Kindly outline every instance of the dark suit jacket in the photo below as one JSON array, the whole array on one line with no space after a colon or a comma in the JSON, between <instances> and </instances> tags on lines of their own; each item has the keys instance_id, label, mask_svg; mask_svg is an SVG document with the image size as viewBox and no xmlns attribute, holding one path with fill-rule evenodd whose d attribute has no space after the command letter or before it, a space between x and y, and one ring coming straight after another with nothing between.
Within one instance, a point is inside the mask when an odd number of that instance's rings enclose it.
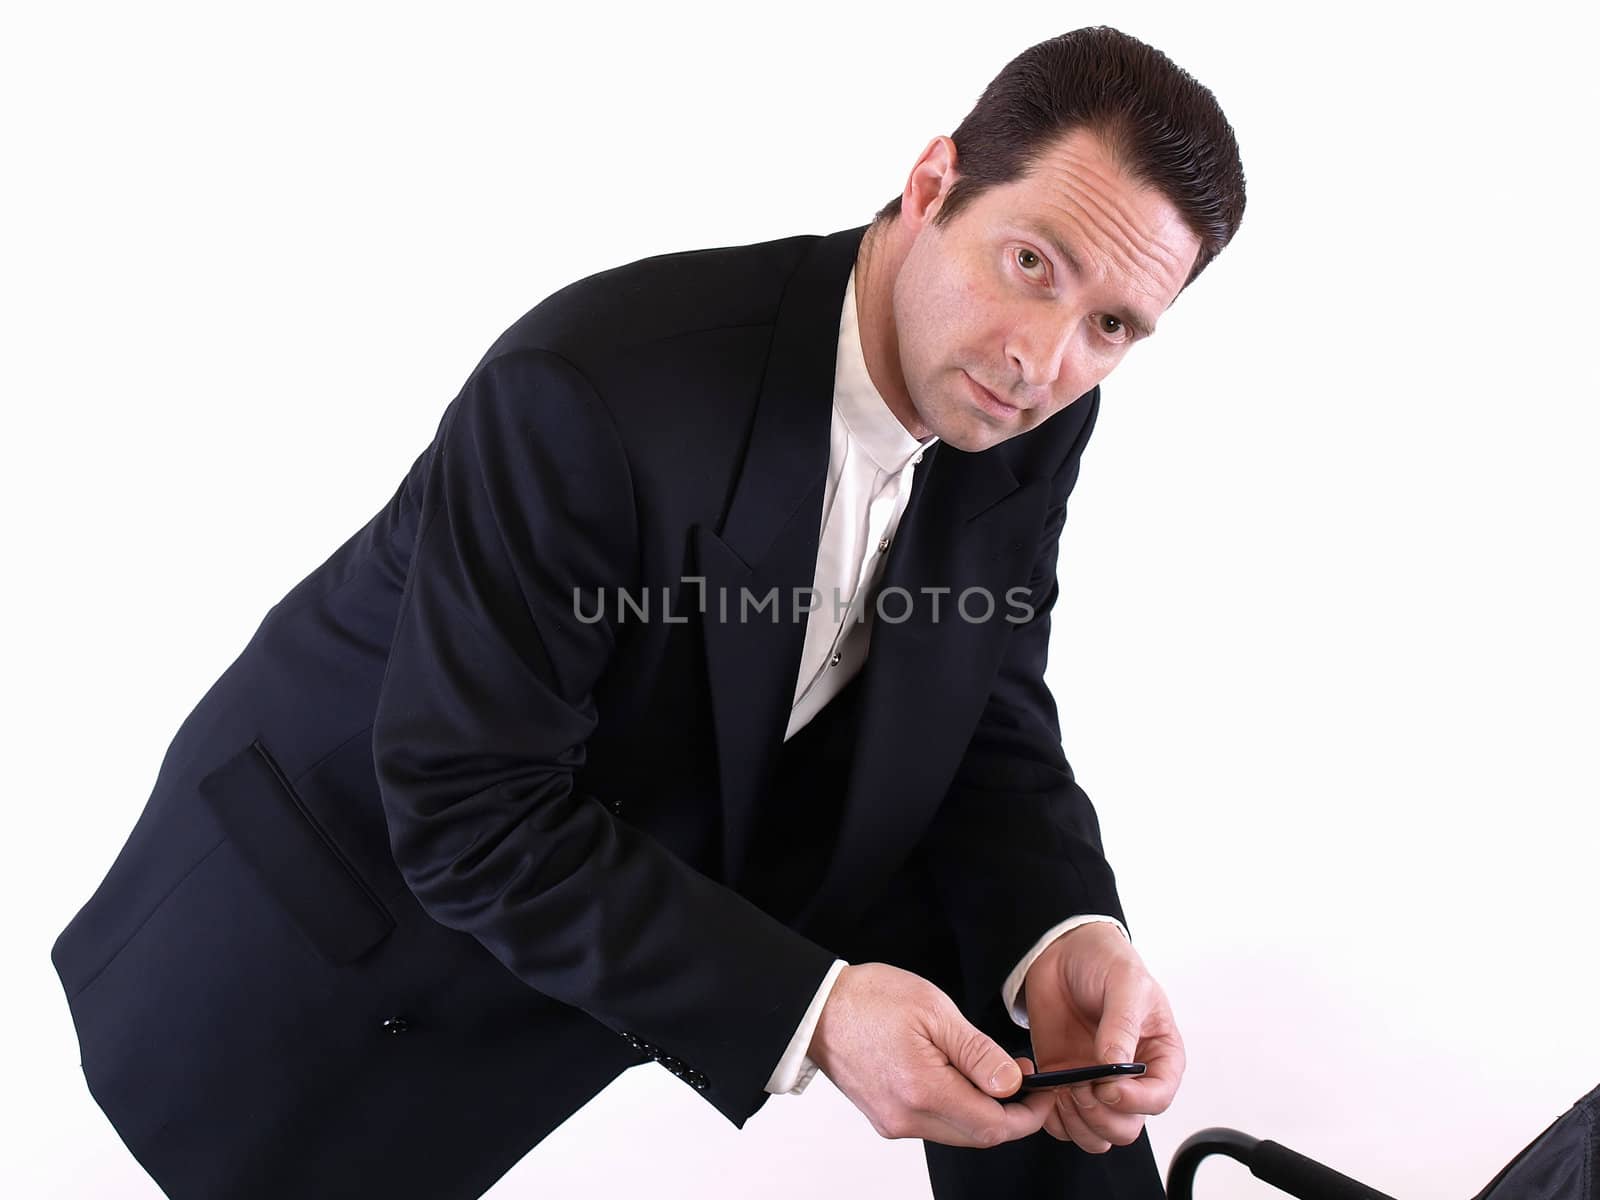
<instances>
[{"instance_id":1,"label":"dark suit jacket","mask_svg":"<svg viewBox=\"0 0 1600 1200\"><path fill-rule=\"evenodd\" d=\"M839 308L863 228L828 235L660 256L597 274L554 293L500 337L468 379L390 503L278 603L177 733L146 809L103 884L59 938L53 956L77 1021L88 1084L132 1150L173 1195L269 1195L382 1168L428 1196L476 1195L621 1067L656 1057L740 1126L767 1099L762 1087L852 925L915 853L929 865L960 960L960 978L940 981L968 1005L989 1002L1020 955L1050 925L1075 912L1121 913L1091 807L1066 764L1044 675L1058 536L1099 400L1096 390L1037 430L976 455L938 444L921 467L882 581L916 597L907 620L876 622L863 675L858 746L822 867L789 895L754 903L750 846L793 696L805 619L718 620L715 597L812 583L825 476ZM986 623L952 618L955 593L987 587L1001 605ZM1008 622L1005 592L1023 587L1036 615ZM592 621L601 588L635 597ZM937 622L920 587L950 587Z\"/></svg>"}]
</instances>

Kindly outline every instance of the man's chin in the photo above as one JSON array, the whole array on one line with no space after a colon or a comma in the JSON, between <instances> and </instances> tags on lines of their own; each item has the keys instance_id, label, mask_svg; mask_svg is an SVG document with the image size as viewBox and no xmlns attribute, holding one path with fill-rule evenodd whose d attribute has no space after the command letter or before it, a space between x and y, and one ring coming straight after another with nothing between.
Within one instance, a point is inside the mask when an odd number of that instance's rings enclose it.
<instances>
[{"instance_id":1,"label":"man's chin","mask_svg":"<svg viewBox=\"0 0 1600 1200\"><path fill-rule=\"evenodd\" d=\"M956 449L969 453L979 453L989 449L1008 439L1003 436L991 435L986 436L980 435L976 436L970 435L959 438L940 439Z\"/></svg>"},{"instance_id":2,"label":"man's chin","mask_svg":"<svg viewBox=\"0 0 1600 1200\"><path fill-rule=\"evenodd\" d=\"M958 428L940 434L940 441L964 452L973 453L981 452L1001 443L1020 430L1008 432L991 426L981 421L963 422Z\"/></svg>"},{"instance_id":3,"label":"man's chin","mask_svg":"<svg viewBox=\"0 0 1600 1200\"><path fill-rule=\"evenodd\" d=\"M977 453L991 448L1025 431L1026 427L1020 421L989 418L969 403L943 415L944 419L937 424L943 428L929 424L932 432L939 436L941 442L968 453Z\"/></svg>"}]
</instances>

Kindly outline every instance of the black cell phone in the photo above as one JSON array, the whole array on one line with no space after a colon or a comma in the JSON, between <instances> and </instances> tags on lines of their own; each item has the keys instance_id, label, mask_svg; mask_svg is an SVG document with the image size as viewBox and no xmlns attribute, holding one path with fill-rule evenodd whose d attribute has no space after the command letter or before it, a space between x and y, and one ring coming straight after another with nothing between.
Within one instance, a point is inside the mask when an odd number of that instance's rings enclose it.
<instances>
[{"instance_id":1,"label":"black cell phone","mask_svg":"<svg viewBox=\"0 0 1600 1200\"><path fill-rule=\"evenodd\" d=\"M1146 1064L1134 1062L1054 1070L1024 1076L1019 1090L1026 1091L1094 1081L1119 1076L1137 1076L1146 1073Z\"/></svg>"}]
</instances>

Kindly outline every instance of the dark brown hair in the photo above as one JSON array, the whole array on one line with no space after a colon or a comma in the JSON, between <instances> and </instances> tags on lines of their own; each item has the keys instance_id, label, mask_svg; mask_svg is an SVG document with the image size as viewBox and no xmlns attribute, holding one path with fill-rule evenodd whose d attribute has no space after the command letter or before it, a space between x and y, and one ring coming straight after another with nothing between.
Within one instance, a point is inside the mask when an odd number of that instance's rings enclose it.
<instances>
[{"instance_id":1,"label":"dark brown hair","mask_svg":"<svg viewBox=\"0 0 1600 1200\"><path fill-rule=\"evenodd\" d=\"M1063 34L1026 49L1002 69L952 135L957 151L957 176L932 222L943 226L987 188L1022 178L1058 139L1081 127L1093 129L1130 177L1161 192L1202 242L1188 281L1192 281L1237 232L1245 205L1245 180L1234 133L1212 93L1160 51L1110 27L1089 27ZM898 195L875 215L875 222L891 221L900 214L901 199Z\"/></svg>"}]
</instances>

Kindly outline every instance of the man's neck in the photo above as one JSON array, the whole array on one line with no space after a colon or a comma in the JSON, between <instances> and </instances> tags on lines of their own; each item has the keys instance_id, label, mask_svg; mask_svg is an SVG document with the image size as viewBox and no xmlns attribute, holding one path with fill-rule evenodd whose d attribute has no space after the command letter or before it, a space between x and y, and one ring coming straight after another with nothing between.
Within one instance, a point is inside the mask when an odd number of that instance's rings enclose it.
<instances>
[{"instance_id":1,"label":"man's neck","mask_svg":"<svg viewBox=\"0 0 1600 1200\"><path fill-rule=\"evenodd\" d=\"M871 226L863 238L856 260L856 316L863 356L872 384L896 418L918 441L928 438L932 432L921 423L907 391L898 351L898 338L893 309L893 287L906 250L899 220Z\"/></svg>"}]
</instances>

